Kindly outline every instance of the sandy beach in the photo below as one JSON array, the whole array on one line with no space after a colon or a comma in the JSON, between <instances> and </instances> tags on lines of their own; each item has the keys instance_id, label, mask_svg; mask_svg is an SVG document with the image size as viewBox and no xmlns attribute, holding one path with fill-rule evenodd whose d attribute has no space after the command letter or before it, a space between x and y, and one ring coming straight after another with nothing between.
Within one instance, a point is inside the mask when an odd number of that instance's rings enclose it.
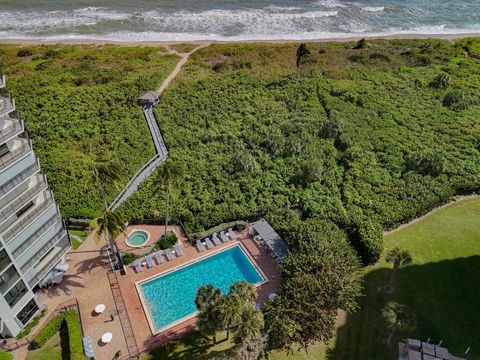
<instances>
[{"instance_id":1,"label":"sandy beach","mask_svg":"<svg viewBox=\"0 0 480 360\"><path fill-rule=\"evenodd\" d=\"M181 44L210 45L211 44L254 43L279 44L290 43L304 43L327 42L348 42L357 41L363 38L371 40L380 39L435 39L452 40L464 38L473 38L480 37L480 33L461 33L459 34L404 34L380 36L367 36L363 37L359 36L345 37L320 38L316 39L296 39L240 40L223 41L211 40L181 41L121 41L90 39L61 39L57 40L35 39L6 39L0 40L0 43L6 44L29 45L39 45L43 44L48 45L56 44L79 45L84 45L88 44L97 45L137 46L167 46Z\"/></svg>"}]
</instances>

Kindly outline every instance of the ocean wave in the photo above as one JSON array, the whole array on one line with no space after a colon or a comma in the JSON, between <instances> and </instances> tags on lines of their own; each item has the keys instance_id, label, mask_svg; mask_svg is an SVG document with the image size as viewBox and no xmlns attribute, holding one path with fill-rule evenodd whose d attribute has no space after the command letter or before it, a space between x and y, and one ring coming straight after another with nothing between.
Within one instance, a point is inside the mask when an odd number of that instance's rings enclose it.
<instances>
[{"instance_id":1,"label":"ocean wave","mask_svg":"<svg viewBox=\"0 0 480 360\"><path fill-rule=\"evenodd\" d=\"M368 7L362 7L362 9L360 10L367 12L380 12L384 11L385 8L383 6L375 7L370 7L366 6Z\"/></svg>"}]
</instances>

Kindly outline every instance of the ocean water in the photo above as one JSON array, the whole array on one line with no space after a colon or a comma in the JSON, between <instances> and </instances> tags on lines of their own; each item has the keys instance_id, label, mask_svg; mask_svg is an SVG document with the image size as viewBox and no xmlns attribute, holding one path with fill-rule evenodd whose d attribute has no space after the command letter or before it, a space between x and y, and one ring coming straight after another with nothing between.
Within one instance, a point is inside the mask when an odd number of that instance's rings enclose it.
<instances>
[{"instance_id":1,"label":"ocean water","mask_svg":"<svg viewBox=\"0 0 480 360\"><path fill-rule=\"evenodd\" d=\"M204 285L210 284L221 290L223 294L227 293L231 285L237 281L244 280L252 284L260 283L263 279L238 245L208 257L202 260L175 271L142 283L140 287L147 309L148 314L156 330L160 329L172 323L195 313L196 311L195 298L198 288Z\"/></svg>"},{"instance_id":2,"label":"ocean water","mask_svg":"<svg viewBox=\"0 0 480 360\"><path fill-rule=\"evenodd\" d=\"M339 37L391 35L398 34L452 34L480 32L480 0L357 0L353 1L339 0L194 0L105 0L101 1L85 0L0 0L0 39L43 39L47 40L90 39L126 41L252 40L285 39L314 39Z\"/></svg>"}]
</instances>

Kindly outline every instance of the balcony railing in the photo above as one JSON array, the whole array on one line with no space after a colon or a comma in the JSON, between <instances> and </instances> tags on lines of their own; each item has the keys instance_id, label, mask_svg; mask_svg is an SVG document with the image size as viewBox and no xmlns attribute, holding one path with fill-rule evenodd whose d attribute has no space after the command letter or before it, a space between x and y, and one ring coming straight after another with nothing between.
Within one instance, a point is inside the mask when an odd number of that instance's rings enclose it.
<instances>
[{"instance_id":1,"label":"balcony railing","mask_svg":"<svg viewBox=\"0 0 480 360\"><path fill-rule=\"evenodd\" d=\"M43 175L40 175L40 178L36 184L31 188L28 191L24 192L7 206L0 211L0 224L4 221L9 217L20 210L32 200L36 196L40 193L41 190L46 188L47 186L45 178Z\"/></svg>"},{"instance_id":2,"label":"balcony railing","mask_svg":"<svg viewBox=\"0 0 480 360\"><path fill-rule=\"evenodd\" d=\"M56 245L59 240L66 236L66 230L62 227L48 242L43 245L41 249L36 252L35 255L30 258L21 268L22 272L26 272L49 251L52 247Z\"/></svg>"},{"instance_id":3,"label":"balcony railing","mask_svg":"<svg viewBox=\"0 0 480 360\"><path fill-rule=\"evenodd\" d=\"M67 233L64 233L64 237L60 240L56 246L61 246L60 250L57 255L44 266L37 275L32 278L29 282L30 287L34 287L53 267L60 261L60 257L67 252L70 247L70 241Z\"/></svg>"},{"instance_id":4,"label":"balcony railing","mask_svg":"<svg viewBox=\"0 0 480 360\"><path fill-rule=\"evenodd\" d=\"M14 162L28 153L32 150L30 142L30 140L27 140L26 142L16 149L6 154L0 158L0 170L2 170L10 165Z\"/></svg>"},{"instance_id":5,"label":"balcony railing","mask_svg":"<svg viewBox=\"0 0 480 360\"><path fill-rule=\"evenodd\" d=\"M4 115L9 113L15 110L15 103L14 99L9 96L11 95L4 96L0 95L0 116L4 116Z\"/></svg>"},{"instance_id":6,"label":"balcony railing","mask_svg":"<svg viewBox=\"0 0 480 360\"><path fill-rule=\"evenodd\" d=\"M16 259L28 248L34 243L41 237L42 237L47 230L52 226L60 221L59 213L55 213L53 216L30 236L17 247L12 253L13 257Z\"/></svg>"},{"instance_id":7,"label":"balcony railing","mask_svg":"<svg viewBox=\"0 0 480 360\"><path fill-rule=\"evenodd\" d=\"M8 192L24 181L30 177L36 172L39 170L39 166L37 160L35 163L29 166L10 180L0 187L0 198L7 194Z\"/></svg>"},{"instance_id":8,"label":"balcony railing","mask_svg":"<svg viewBox=\"0 0 480 360\"><path fill-rule=\"evenodd\" d=\"M22 132L23 128L24 130L23 120L19 118L12 118L12 124L8 127L5 129L1 130L0 135L0 144L3 143L9 138L18 133Z\"/></svg>"},{"instance_id":9,"label":"balcony railing","mask_svg":"<svg viewBox=\"0 0 480 360\"><path fill-rule=\"evenodd\" d=\"M42 203L37 207L26 215L22 216L21 219L5 232L3 235L4 240L8 243L20 232L27 226L32 222L42 213L54 202L53 198L50 192L46 192L45 195L46 196Z\"/></svg>"}]
</instances>

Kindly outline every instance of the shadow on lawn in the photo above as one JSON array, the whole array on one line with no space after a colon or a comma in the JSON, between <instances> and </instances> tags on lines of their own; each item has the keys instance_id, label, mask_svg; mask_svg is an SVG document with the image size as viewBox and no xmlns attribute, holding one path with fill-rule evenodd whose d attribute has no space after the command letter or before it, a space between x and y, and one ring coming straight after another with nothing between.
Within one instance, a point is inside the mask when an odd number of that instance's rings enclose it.
<instances>
[{"instance_id":1,"label":"shadow on lawn","mask_svg":"<svg viewBox=\"0 0 480 360\"><path fill-rule=\"evenodd\" d=\"M213 346L211 337L204 335L196 330L187 334L183 337L175 341L170 342L150 352L151 358L155 360L179 360L196 359L200 360L209 358L214 352L210 350ZM227 341L226 338L217 338L217 345Z\"/></svg>"},{"instance_id":2,"label":"shadow on lawn","mask_svg":"<svg viewBox=\"0 0 480 360\"><path fill-rule=\"evenodd\" d=\"M394 359L398 357L397 343L399 339L409 337L425 340L430 339L432 343L437 343L441 340L451 353L461 357L467 347L471 347L468 360L480 359L480 340L478 336L480 329L480 256L474 256L421 265L412 265L398 271L394 283L394 293L388 294L379 290L388 280L392 270L382 268L370 272L365 276L364 295L359 301L360 309L354 314L348 316L345 324L338 329L335 347L328 356L328 360L371 360ZM381 309L390 301L395 301L406 305L415 313L418 325L414 333L397 333L390 348L384 346L383 341L387 336L388 332L381 317Z\"/></svg>"}]
</instances>

